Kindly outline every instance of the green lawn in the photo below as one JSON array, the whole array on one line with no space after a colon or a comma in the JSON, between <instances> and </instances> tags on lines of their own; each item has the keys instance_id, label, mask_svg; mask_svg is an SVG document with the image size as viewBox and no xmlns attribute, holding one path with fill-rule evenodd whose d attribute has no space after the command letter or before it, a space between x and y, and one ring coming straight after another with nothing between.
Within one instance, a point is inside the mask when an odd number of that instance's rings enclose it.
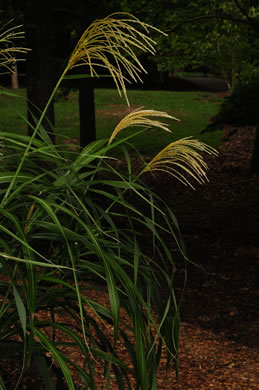
<instances>
[{"instance_id":1,"label":"green lawn","mask_svg":"<svg viewBox=\"0 0 259 390\"><path fill-rule=\"evenodd\" d=\"M160 149L176 139L183 137L192 136L215 147L219 144L221 133L220 131L204 134L200 134L200 131L205 128L209 121L218 111L222 100L214 94L209 92L185 92L129 90L128 95L131 105L131 109L142 107L149 109L164 111L180 119L181 122L171 121L170 125L171 133L160 130L150 129L135 138L134 143L142 153L146 153ZM114 128L120 119L129 112L124 98L119 96L115 89L95 89L95 95L97 138L109 137ZM21 89L16 92L20 97L10 97L0 93L0 130L26 134L27 129L25 120L26 114L26 109L25 90ZM79 137L79 128L78 97L76 92L71 92L68 99L63 101L59 101L55 103L56 120L56 134L63 135L71 138ZM121 136L128 134L134 130L131 129L121 132Z\"/></svg>"}]
</instances>

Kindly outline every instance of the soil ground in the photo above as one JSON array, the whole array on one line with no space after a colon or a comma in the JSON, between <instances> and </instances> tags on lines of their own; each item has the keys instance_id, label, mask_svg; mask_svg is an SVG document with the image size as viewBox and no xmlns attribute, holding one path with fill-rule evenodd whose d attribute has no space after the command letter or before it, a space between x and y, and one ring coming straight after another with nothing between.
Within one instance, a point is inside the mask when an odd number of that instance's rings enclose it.
<instances>
[{"instance_id":1,"label":"soil ground","mask_svg":"<svg viewBox=\"0 0 259 390\"><path fill-rule=\"evenodd\" d=\"M179 359L180 365L179 382L176 381L173 369L169 370L169 379L165 378L164 359L162 360L158 378L158 389L199 390L211 389L218 390L259 390L259 325L258 306L259 298L258 291L259 234L259 178L249 175L249 168L253 147L255 129L238 129L231 135L232 129L225 128L219 156L208 158L209 171L208 175L210 182L202 186L197 185L196 191L186 188L164 175L153 182L153 189L166 199L176 213L187 248L189 258L199 265L188 265L188 279L181 310L182 322ZM40 382L36 384L37 378L28 375L24 381L22 389L40 390ZM5 370L11 376L15 374L15 366L4 365L2 359L1 370ZM175 274L180 276L183 270L179 265ZM100 385L97 390L102 390L102 376L100 371ZM11 380L8 390L12 390ZM110 387L114 390L118 387Z\"/></svg>"}]
</instances>

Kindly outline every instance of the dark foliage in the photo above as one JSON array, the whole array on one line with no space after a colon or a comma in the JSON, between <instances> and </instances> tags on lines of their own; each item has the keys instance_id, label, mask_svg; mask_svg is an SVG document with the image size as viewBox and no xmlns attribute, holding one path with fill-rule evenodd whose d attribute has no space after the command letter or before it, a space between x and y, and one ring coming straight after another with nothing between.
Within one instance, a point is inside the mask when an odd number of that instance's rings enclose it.
<instances>
[{"instance_id":1,"label":"dark foliage","mask_svg":"<svg viewBox=\"0 0 259 390\"><path fill-rule=\"evenodd\" d=\"M212 120L212 121L202 133L215 130L222 129L225 124L228 124L234 126L246 127L247 126L254 126L258 124L259 118L259 79L257 79L252 81L248 84L241 84L234 89L230 96L225 97L222 104L221 108L219 112Z\"/></svg>"}]
</instances>

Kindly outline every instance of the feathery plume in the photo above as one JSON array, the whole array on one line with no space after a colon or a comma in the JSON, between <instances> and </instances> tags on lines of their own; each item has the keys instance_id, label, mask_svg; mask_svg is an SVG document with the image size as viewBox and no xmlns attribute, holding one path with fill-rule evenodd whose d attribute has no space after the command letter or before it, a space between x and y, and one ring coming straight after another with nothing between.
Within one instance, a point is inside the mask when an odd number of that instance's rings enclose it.
<instances>
[{"instance_id":1,"label":"feathery plume","mask_svg":"<svg viewBox=\"0 0 259 390\"><path fill-rule=\"evenodd\" d=\"M181 171L188 174L199 183L201 184L208 180L206 173L208 167L200 152L216 155L218 154L217 150L197 140L190 137L186 137L171 143L163 149L147 164L142 173L150 171L163 171L175 177L184 184L189 186L194 189L194 187L185 175Z\"/></svg>"},{"instance_id":2,"label":"feathery plume","mask_svg":"<svg viewBox=\"0 0 259 390\"><path fill-rule=\"evenodd\" d=\"M15 46L13 42L14 40L24 38L24 32L18 30L22 27L21 25L12 27L5 30L6 26L12 21L10 21L0 28L0 67L4 67L7 71L1 74L9 73L9 72L13 73L14 72L11 65L17 60L15 54L19 53L25 54L31 49L20 47ZM19 59L19 61L23 59Z\"/></svg>"},{"instance_id":3,"label":"feathery plume","mask_svg":"<svg viewBox=\"0 0 259 390\"><path fill-rule=\"evenodd\" d=\"M142 107L131 112L122 119L118 124L114 130L108 142L110 144L112 141L120 131L128 127L136 126L155 127L160 128L166 131L172 131L168 127L167 123L160 122L159 120L150 119L149 117L160 117L169 119L173 119L178 121L180 120L170 115L165 112L153 110L143 110Z\"/></svg>"},{"instance_id":4,"label":"feathery plume","mask_svg":"<svg viewBox=\"0 0 259 390\"><path fill-rule=\"evenodd\" d=\"M122 90L129 106L125 84L125 81L130 82L130 78L135 81L142 81L139 74L142 72L147 73L137 57L133 49L137 49L151 54L155 54L155 41L148 36L149 30L154 30L165 35L162 31L142 22L131 14L117 12L110 15L102 19L95 20L85 31L82 35L70 57L68 64L68 70L85 64L89 67L91 76L98 76L96 68L106 68L112 76L120 95ZM145 32L141 32L136 26L142 28ZM124 70L128 74L129 78L124 76Z\"/></svg>"}]
</instances>

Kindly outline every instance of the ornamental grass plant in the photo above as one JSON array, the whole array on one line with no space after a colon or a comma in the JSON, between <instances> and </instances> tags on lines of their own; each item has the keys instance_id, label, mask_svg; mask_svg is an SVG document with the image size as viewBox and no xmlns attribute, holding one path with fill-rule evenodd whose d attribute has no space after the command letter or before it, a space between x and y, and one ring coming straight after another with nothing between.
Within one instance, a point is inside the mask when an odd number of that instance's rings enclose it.
<instances>
[{"instance_id":1,"label":"ornamental grass plant","mask_svg":"<svg viewBox=\"0 0 259 390\"><path fill-rule=\"evenodd\" d=\"M71 373L71 367L77 372L82 389L97 389L97 367L102 366L105 379L104 388L109 388L111 377L116 381L118 389L157 389L156 376L163 348L165 349L169 367L171 360L178 373L178 341L180 322L179 305L174 294L174 258L165 239L165 235L175 242L183 261L187 261L176 218L168 206L144 184L143 176L154 170L163 170L177 177L187 186L190 174L199 183L206 179L206 165L199 151L215 154L215 150L193 139L184 139L170 145L135 172L132 168L132 163L127 144L133 141L134 134L116 140L116 135L125 128L136 125L146 132L155 127L168 132L168 125L160 120L174 119L166 113L140 109L124 118L111 133L111 137L93 142L79 152L66 150L52 143L41 124L48 106L62 80L71 68L82 65L88 67L91 75L96 76L98 67L109 70L118 88L122 89L128 103L125 85L126 78L139 79L139 74L143 69L133 49L154 51L154 42L148 35L154 29L128 14L113 14L92 24L81 37L34 130L32 137L0 131L0 265L1 269L0 288L0 349L6 358L19 355L22 361L21 370L14 389L19 389L27 370L34 362L47 389L59 388L53 374L53 367L70 390L78 388ZM119 169L110 155L114 148L121 148L125 158L126 169ZM122 341L132 363L129 368L117 352L118 340ZM67 348L76 346L81 350L81 365L67 353ZM93 295L93 291L109 295L109 304L105 305ZM113 330L111 339L104 330L107 326ZM0 383L1 389L7 389L3 374ZM62 341L57 337L58 331L63 333ZM63 314L61 323L58 314L61 310ZM128 319L121 315L122 309Z\"/></svg>"}]
</instances>

